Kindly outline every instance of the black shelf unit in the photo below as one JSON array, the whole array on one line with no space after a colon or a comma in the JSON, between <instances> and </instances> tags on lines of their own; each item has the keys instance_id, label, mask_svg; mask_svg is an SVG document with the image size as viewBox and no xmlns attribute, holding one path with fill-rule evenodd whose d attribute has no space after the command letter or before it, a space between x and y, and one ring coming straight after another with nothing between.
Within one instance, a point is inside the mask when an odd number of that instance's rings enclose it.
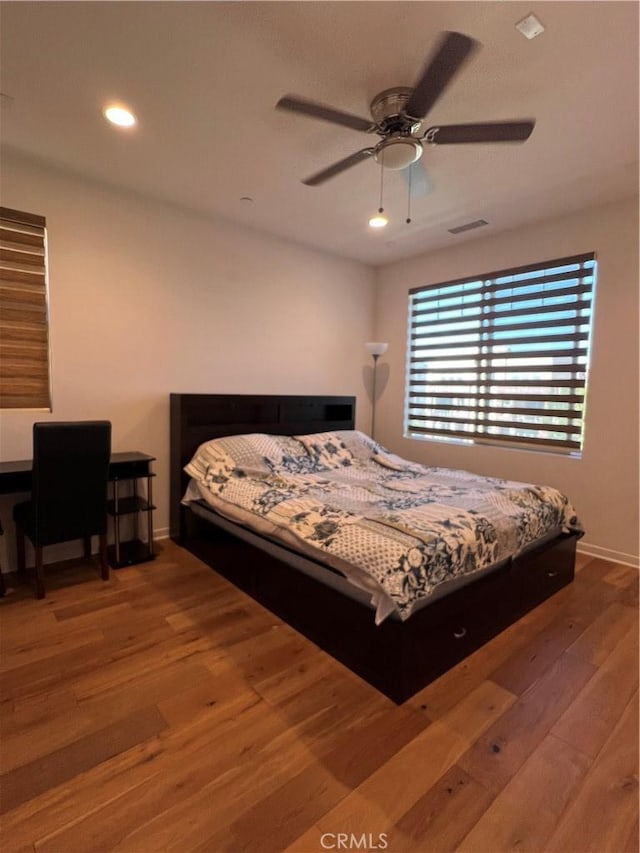
<instances>
[{"instance_id":1,"label":"black shelf unit","mask_svg":"<svg viewBox=\"0 0 640 853\"><path fill-rule=\"evenodd\" d=\"M155 507L152 500L152 481L155 476L151 471L151 464L156 458L137 452L127 454L128 459L123 461L117 473L110 476L112 487L112 495L108 503L108 514L113 517L114 544L108 547L108 559L112 568L117 569L149 561L155 558L153 542L153 511ZM134 538L123 541L121 537L121 521L124 516L135 516L134 522L135 530ZM140 519L143 514L146 518L146 542L139 537ZM146 494L140 494L140 481L146 480Z\"/></svg>"}]
</instances>

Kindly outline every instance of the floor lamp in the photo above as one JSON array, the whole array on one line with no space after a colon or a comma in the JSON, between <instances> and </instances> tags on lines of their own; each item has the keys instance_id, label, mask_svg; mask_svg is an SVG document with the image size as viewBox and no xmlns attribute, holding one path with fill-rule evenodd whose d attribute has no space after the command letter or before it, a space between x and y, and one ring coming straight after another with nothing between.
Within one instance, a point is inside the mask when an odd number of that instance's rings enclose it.
<instances>
[{"instance_id":1,"label":"floor lamp","mask_svg":"<svg viewBox=\"0 0 640 853\"><path fill-rule=\"evenodd\" d=\"M378 358L388 350L388 343L378 342L366 342L365 347L369 353L373 358L373 379L372 402L371 425L371 436L375 441L375 417L376 395L376 371Z\"/></svg>"}]
</instances>

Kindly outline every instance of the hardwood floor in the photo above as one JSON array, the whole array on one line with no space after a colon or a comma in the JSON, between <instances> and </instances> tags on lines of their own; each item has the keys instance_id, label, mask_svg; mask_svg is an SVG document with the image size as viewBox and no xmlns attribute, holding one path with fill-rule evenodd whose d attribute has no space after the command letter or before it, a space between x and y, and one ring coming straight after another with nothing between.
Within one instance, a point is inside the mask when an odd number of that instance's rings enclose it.
<instances>
[{"instance_id":1,"label":"hardwood floor","mask_svg":"<svg viewBox=\"0 0 640 853\"><path fill-rule=\"evenodd\" d=\"M602 560L580 557L577 580L402 706L395 705L174 544L166 541L156 562L114 572L108 584L76 562L47 571L47 599L38 602L22 587L0 601L1 655L0 840L4 853L31 850L70 853L177 851L307 853L329 849L409 851L534 851L631 853L638 850L638 571Z\"/></svg>"}]
</instances>

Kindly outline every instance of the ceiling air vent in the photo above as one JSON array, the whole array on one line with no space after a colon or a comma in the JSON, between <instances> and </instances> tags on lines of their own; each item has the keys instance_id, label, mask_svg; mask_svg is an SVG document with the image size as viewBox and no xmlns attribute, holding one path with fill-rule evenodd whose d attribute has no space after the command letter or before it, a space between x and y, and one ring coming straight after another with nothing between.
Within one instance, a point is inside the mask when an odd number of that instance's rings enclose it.
<instances>
[{"instance_id":1,"label":"ceiling air vent","mask_svg":"<svg viewBox=\"0 0 640 853\"><path fill-rule=\"evenodd\" d=\"M447 230L452 234L458 234L470 230L485 226L489 224L485 219L479 219Z\"/></svg>"}]
</instances>

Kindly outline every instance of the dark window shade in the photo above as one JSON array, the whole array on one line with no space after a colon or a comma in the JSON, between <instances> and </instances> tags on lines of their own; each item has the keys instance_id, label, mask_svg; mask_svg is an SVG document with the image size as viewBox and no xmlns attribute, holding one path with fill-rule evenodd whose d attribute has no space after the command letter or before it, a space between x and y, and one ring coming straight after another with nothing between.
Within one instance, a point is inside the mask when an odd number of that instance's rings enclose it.
<instances>
[{"instance_id":1,"label":"dark window shade","mask_svg":"<svg viewBox=\"0 0 640 853\"><path fill-rule=\"evenodd\" d=\"M410 293L409 340L405 426L407 435L539 447L562 452L577 452L582 447L591 319L596 273L595 254L589 253L413 289Z\"/></svg>"},{"instance_id":2,"label":"dark window shade","mask_svg":"<svg viewBox=\"0 0 640 853\"><path fill-rule=\"evenodd\" d=\"M49 362L47 283L46 223L44 217L0 207L0 409L51 409Z\"/></svg>"}]
</instances>

